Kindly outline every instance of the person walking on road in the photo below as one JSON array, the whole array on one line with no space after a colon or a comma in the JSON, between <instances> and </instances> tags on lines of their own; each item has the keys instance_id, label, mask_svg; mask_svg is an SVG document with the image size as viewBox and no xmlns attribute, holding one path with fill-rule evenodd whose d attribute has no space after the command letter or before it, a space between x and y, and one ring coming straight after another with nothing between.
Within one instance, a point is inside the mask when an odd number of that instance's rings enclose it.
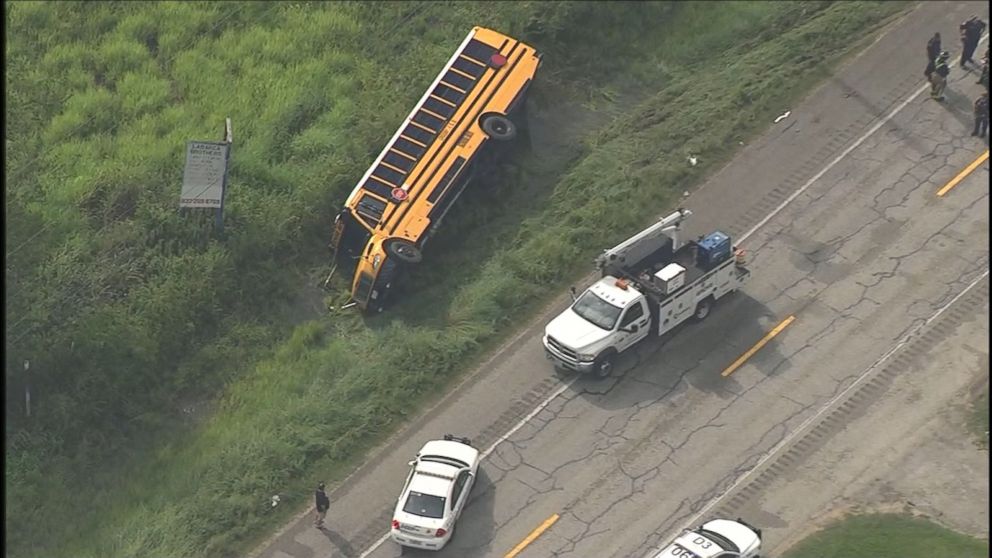
<instances>
[{"instance_id":1,"label":"person walking on road","mask_svg":"<svg viewBox=\"0 0 992 558\"><path fill-rule=\"evenodd\" d=\"M941 51L941 38L939 33L935 33L927 43L927 65L925 71L925 78L929 81L935 68L935 62Z\"/></svg>"},{"instance_id":2,"label":"person walking on road","mask_svg":"<svg viewBox=\"0 0 992 558\"><path fill-rule=\"evenodd\" d=\"M315 515L314 526L321 529L323 526L324 519L329 508L330 502L328 497L325 492L325 483L319 483L315 492Z\"/></svg>"},{"instance_id":3,"label":"person walking on road","mask_svg":"<svg viewBox=\"0 0 992 558\"><path fill-rule=\"evenodd\" d=\"M989 99L988 92L983 92L974 103L974 128L971 135L984 138L988 129L989 115Z\"/></svg>"},{"instance_id":4,"label":"person walking on road","mask_svg":"<svg viewBox=\"0 0 992 558\"><path fill-rule=\"evenodd\" d=\"M941 102L945 99L943 95L947 82L947 77L949 74L949 66L948 61L949 57L949 53L945 51L940 53L936 61L935 69L930 79L931 87L931 98Z\"/></svg>"},{"instance_id":5,"label":"person walking on road","mask_svg":"<svg viewBox=\"0 0 992 558\"><path fill-rule=\"evenodd\" d=\"M966 62L976 65L972 56L978 45L986 25L984 21L980 20L977 16L974 15L959 26L961 34L962 46L962 53L960 63L960 67L964 68Z\"/></svg>"}]
</instances>

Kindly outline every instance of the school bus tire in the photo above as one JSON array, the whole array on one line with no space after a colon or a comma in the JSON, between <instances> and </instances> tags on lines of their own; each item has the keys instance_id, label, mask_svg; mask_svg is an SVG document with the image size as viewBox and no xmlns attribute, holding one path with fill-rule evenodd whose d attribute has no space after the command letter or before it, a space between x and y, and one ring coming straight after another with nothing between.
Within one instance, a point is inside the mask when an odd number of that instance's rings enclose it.
<instances>
[{"instance_id":1,"label":"school bus tire","mask_svg":"<svg viewBox=\"0 0 992 558\"><path fill-rule=\"evenodd\" d=\"M491 114L482 117L480 125L484 132L491 138L498 141L508 141L514 139L517 133L517 126L507 117L500 114Z\"/></svg>"},{"instance_id":2,"label":"school bus tire","mask_svg":"<svg viewBox=\"0 0 992 558\"><path fill-rule=\"evenodd\" d=\"M412 264L419 263L422 259L422 253L418 247L413 243L405 239L392 239L385 242L385 250L388 255L396 258L404 263Z\"/></svg>"}]
</instances>

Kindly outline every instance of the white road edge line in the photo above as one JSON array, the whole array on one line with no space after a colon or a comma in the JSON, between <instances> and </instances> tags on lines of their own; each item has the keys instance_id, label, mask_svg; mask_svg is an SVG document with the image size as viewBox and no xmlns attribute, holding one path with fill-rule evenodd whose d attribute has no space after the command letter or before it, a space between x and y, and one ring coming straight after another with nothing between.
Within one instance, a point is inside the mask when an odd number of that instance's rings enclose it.
<instances>
[{"instance_id":1,"label":"white road edge line","mask_svg":"<svg viewBox=\"0 0 992 558\"><path fill-rule=\"evenodd\" d=\"M480 460L485 459L502 443L519 430L576 382L580 376L576 375L561 385L528 414L522 418L509 430L501 436L480 454ZM389 533L387 532L371 546L360 555L359 558L366 558L376 550L389 539Z\"/></svg>"},{"instance_id":2,"label":"white road edge line","mask_svg":"<svg viewBox=\"0 0 992 558\"><path fill-rule=\"evenodd\" d=\"M575 383L580 376L575 374L568 382L564 383L527 415L520 420L516 425L492 444L480 455L483 460L490 455L496 448L501 443L510 437L527 423L535 416L573 384Z\"/></svg>"},{"instance_id":3,"label":"white road edge line","mask_svg":"<svg viewBox=\"0 0 992 558\"><path fill-rule=\"evenodd\" d=\"M925 85L904 101L884 118L873 126L862 136L808 181L799 189L788 197L777 207L757 224L739 238L738 242L742 242L773 218L793 200L800 195L834 166L854 150L930 86ZM513 428L503 435L480 455L483 460L494 451L497 446L515 433L576 381L580 376L574 376L571 380L561 386L527 415L518 422ZM359 555L359 558L367 558L390 538L388 532ZM721 495L704 509L708 509L724 495ZM978 44L984 43L989 35L985 35ZM988 274L987 270L976 282ZM887 358L892 353L888 353L882 358ZM964 293L976 283L972 283ZM519 335L513 339L520 339ZM957 62L959 57L952 65Z\"/></svg>"},{"instance_id":4,"label":"white road edge line","mask_svg":"<svg viewBox=\"0 0 992 558\"><path fill-rule=\"evenodd\" d=\"M673 540L679 533L697 523L701 517L709 511L746 480L765 463L779 452L784 447L801 434L815 421L826 412L834 407L837 402L852 390L857 387L875 370L901 348L911 341L914 336L940 316L957 301L989 275L990 270L986 269L964 289L921 324L914 328L895 345L860 374L848 387L825 403L818 412L805 420L802 424L765 454L753 467L736 479L734 483L702 508L694 516L668 537L662 540L668 541ZM652 556L660 549L656 549L644 557Z\"/></svg>"},{"instance_id":5,"label":"white road edge line","mask_svg":"<svg viewBox=\"0 0 992 558\"><path fill-rule=\"evenodd\" d=\"M788 197L770 213L749 230L738 238L738 243L742 242L766 224L788 205L837 164L862 144L867 138L871 136L922 93L926 91L930 86L924 85L894 109L886 116L874 125L864 134L822 169ZM980 39L979 44L984 43L990 35L986 35ZM960 56L952 62L950 66L955 66L960 60Z\"/></svg>"},{"instance_id":6,"label":"white road edge line","mask_svg":"<svg viewBox=\"0 0 992 558\"><path fill-rule=\"evenodd\" d=\"M359 558L366 558L370 555L389 539L390 534L387 532L371 546L360 555Z\"/></svg>"}]
</instances>

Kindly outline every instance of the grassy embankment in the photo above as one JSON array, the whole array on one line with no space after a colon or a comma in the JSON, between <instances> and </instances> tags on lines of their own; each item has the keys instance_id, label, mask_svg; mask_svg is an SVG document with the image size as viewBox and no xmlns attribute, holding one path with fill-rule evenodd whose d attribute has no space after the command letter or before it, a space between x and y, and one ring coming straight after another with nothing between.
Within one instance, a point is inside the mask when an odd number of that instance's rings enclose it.
<instances>
[{"instance_id":1,"label":"grassy embankment","mask_svg":"<svg viewBox=\"0 0 992 558\"><path fill-rule=\"evenodd\" d=\"M782 558L931 558L936 556L960 558L981 558L989 555L989 543L947 529L924 519L909 516L890 514L872 514L847 517L806 538L784 554Z\"/></svg>"},{"instance_id":2,"label":"grassy embankment","mask_svg":"<svg viewBox=\"0 0 992 558\"><path fill-rule=\"evenodd\" d=\"M19 416L19 389L8 390L7 543L11 556L212 556L229 553L284 518L304 499L314 472L337 474L461 368L567 277L583 269L594 251L637 227L730 154L739 140L761 129L776 110L807 90L849 47L902 4L806 2L802 3L592 4L404 5L128 4L14 4L7 9L10 154L8 158L8 321L17 325L8 336L8 369L32 357L33 388L43 385L30 423ZM368 323L347 312L308 322L279 342L299 317L290 314L304 278L319 270L330 216L467 28L476 23L491 25L536 43L547 55L535 99L553 112L558 98L589 90L594 109L634 99L643 101L574 154L563 177L537 197L520 182L552 174L537 157L518 153L519 171L503 169L500 191L472 190L433 246L431 260L412 280L416 300ZM212 138L227 115L234 117L236 141L226 238L219 238L174 211L184 141ZM189 428L175 422L175 407L193 393L222 394L209 420ZM283 493L284 505L270 512L267 497ZM704 162L693 169L684 163L689 151Z\"/></svg>"}]
</instances>

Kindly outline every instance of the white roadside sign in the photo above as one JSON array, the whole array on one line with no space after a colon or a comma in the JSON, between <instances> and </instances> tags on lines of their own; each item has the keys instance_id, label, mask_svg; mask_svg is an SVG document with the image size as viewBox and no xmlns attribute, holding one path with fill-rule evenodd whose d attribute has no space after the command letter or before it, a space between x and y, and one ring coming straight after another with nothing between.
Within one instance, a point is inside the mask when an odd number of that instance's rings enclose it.
<instances>
[{"instance_id":1,"label":"white roadside sign","mask_svg":"<svg viewBox=\"0 0 992 558\"><path fill-rule=\"evenodd\" d=\"M221 208L227 160L228 144L219 142L188 141L187 145L186 159L180 203L180 207Z\"/></svg>"}]
</instances>

